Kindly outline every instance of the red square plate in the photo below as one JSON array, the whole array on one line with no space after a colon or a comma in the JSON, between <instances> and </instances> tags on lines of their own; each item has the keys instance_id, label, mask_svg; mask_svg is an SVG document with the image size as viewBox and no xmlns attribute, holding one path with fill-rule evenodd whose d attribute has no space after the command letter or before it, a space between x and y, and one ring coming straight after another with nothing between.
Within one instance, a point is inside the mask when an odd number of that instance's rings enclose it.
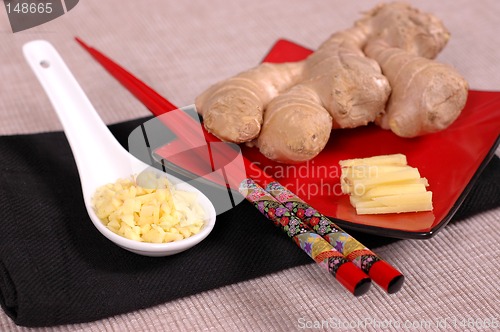
<instances>
[{"instance_id":1,"label":"red square plate","mask_svg":"<svg viewBox=\"0 0 500 332\"><path fill-rule=\"evenodd\" d=\"M441 132L411 139L399 137L389 131L383 130L376 126L369 126L353 129L334 130L326 147L317 157L306 163L295 165L285 165L268 160L254 148L242 147L244 155L324 214L335 219L336 223L343 228L352 229L384 236L404 238L430 238L448 223L467 195L483 168L493 156L500 141L500 92L470 91L465 109L456 121L447 129ZM429 212L376 215L357 215L347 196L340 193L338 160L393 153L402 153L406 155L409 165L418 168L422 176L428 179L433 196L434 211ZM285 40L279 40L263 60L269 62L281 62L301 60L308 56L312 51L293 43Z\"/></svg>"}]
</instances>

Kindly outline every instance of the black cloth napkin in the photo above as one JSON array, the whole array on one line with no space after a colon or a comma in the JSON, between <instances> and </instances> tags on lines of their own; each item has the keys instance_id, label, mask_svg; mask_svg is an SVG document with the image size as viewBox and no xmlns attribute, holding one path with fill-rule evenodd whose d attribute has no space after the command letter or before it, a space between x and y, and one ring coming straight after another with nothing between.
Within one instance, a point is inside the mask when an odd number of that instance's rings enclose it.
<instances>
[{"instance_id":1,"label":"black cloth napkin","mask_svg":"<svg viewBox=\"0 0 500 332\"><path fill-rule=\"evenodd\" d=\"M105 239L94 227L88 218L83 202L78 175L70 149L63 132L43 133L0 137L0 209L2 216L0 224L0 305L16 324L24 326L52 326L61 324L87 322L159 304L185 296L264 275L291 267L311 263L310 258L244 200L235 208L218 216L214 231L199 245L178 255L161 258L149 258L129 253ZM485 169L454 220L458 220L471 215L500 205L500 160L495 156ZM129 133L147 119L138 119L110 126L117 139L125 146ZM373 248L396 240L352 232L362 243Z\"/></svg>"}]
</instances>

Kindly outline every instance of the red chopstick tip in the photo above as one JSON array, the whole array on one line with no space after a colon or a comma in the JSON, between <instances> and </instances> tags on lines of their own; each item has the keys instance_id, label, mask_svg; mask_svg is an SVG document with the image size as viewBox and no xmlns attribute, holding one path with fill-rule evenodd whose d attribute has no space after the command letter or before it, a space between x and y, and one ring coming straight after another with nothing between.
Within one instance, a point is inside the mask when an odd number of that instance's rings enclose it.
<instances>
[{"instance_id":1,"label":"red chopstick tip","mask_svg":"<svg viewBox=\"0 0 500 332\"><path fill-rule=\"evenodd\" d=\"M375 283L376 283L381 287L388 293L391 294L395 293L401 289L404 282L404 276L397 270L385 261L381 260L373 264L369 271L369 275Z\"/></svg>"},{"instance_id":2,"label":"red chopstick tip","mask_svg":"<svg viewBox=\"0 0 500 332\"><path fill-rule=\"evenodd\" d=\"M371 279L361 270L352 262L348 262L341 265L338 269L335 275L336 279L343 285L353 294L356 296L364 295L369 289L371 285Z\"/></svg>"},{"instance_id":3,"label":"red chopstick tip","mask_svg":"<svg viewBox=\"0 0 500 332\"><path fill-rule=\"evenodd\" d=\"M90 49L90 47L78 37L75 37L75 39L82 47L86 49Z\"/></svg>"}]
</instances>

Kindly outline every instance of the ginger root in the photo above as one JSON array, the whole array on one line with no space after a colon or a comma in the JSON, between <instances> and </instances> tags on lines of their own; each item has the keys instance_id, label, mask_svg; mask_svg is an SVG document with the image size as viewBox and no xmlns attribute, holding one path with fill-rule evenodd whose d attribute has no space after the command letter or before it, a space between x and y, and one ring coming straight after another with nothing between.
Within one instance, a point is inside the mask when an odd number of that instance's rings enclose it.
<instances>
[{"instance_id":1,"label":"ginger root","mask_svg":"<svg viewBox=\"0 0 500 332\"><path fill-rule=\"evenodd\" d=\"M324 149L333 127L344 128L352 128L368 124L377 118L386 103L390 93L389 84L375 61L366 57L361 50L363 35L358 29L353 29L334 34L309 57L304 62L301 81L273 99L267 106L261 131L255 143L262 153L270 159L286 162L299 162L311 159Z\"/></svg>"},{"instance_id":2,"label":"ginger root","mask_svg":"<svg viewBox=\"0 0 500 332\"><path fill-rule=\"evenodd\" d=\"M370 43L365 50L368 55L378 60L393 89L391 96L386 107L386 113L378 120L378 124L385 129L390 129L400 137L413 137L435 132L445 129L458 117L466 102L468 87L467 83L453 67L408 53L401 49L392 47L380 41L375 43Z\"/></svg>"},{"instance_id":3,"label":"ginger root","mask_svg":"<svg viewBox=\"0 0 500 332\"><path fill-rule=\"evenodd\" d=\"M214 85L199 96L195 102L207 130L223 140L257 146L262 153L271 159L288 163L302 162L314 158L325 147L333 128L353 128L374 122L400 136L413 137L444 129L456 119L465 104L467 93L467 83L453 68L433 60L446 44L449 38L449 33L440 21L431 14L423 13L404 3L381 4L368 12L350 28L333 34L312 54L304 61L281 64L265 63Z\"/></svg>"},{"instance_id":4,"label":"ginger root","mask_svg":"<svg viewBox=\"0 0 500 332\"><path fill-rule=\"evenodd\" d=\"M196 98L195 103L198 111L203 116L204 126L222 140L240 143L249 141L257 137L260 133L264 109L269 102L288 88L299 79L302 69L302 62L277 64L264 63L257 67L242 73L212 86Z\"/></svg>"},{"instance_id":5,"label":"ginger root","mask_svg":"<svg viewBox=\"0 0 500 332\"><path fill-rule=\"evenodd\" d=\"M383 129L389 129L399 136L404 137L413 137L435 132L445 129L458 117L466 102L468 91L468 85L466 81L453 67L433 60L444 47L449 39L449 33L435 16L423 14L416 10L400 3L395 3L389 6L380 6L374 9L364 21L377 25L386 22L394 22L394 29L384 29L381 33L370 38L365 46L364 51L367 56L377 61L392 87L392 92L385 109L385 113L376 121ZM408 16L399 16L400 11L405 11Z\"/></svg>"}]
</instances>

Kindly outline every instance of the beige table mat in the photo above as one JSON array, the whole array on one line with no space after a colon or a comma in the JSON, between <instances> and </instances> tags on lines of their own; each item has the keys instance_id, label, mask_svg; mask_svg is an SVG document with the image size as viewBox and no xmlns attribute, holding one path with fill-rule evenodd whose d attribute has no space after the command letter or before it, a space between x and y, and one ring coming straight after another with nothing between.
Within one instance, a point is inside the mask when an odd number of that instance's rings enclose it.
<instances>
[{"instance_id":1,"label":"beige table mat","mask_svg":"<svg viewBox=\"0 0 500 332\"><path fill-rule=\"evenodd\" d=\"M0 134L29 133L62 129L45 95L22 57L21 48L25 42L36 39L47 39L57 48L105 121L111 123L148 115L148 111L115 81L74 42L73 37L79 36L117 61L178 106L191 104L197 94L210 84L257 64L278 38L286 38L313 49L333 32L350 26L359 13L374 6L377 1L330 1L318 0L266 1L262 0L246 1L160 1L84 0L64 16L36 28L12 34L5 11L0 9ZM402 330L394 327L397 323L414 325L419 330L437 330L436 322L446 319L450 328L453 321L495 319L500 322L500 298L498 264L500 253L497 234L500 230L500 208L448 226L433 239L423 241L411 240L397 242L376 251L399 268L408 278L400 293L388 296L375 287L365 296L356 299L344 292L335 282L325 285L318 267L313 265L300 267L167 303L156 307L90 323L56 327L56 331L76 331L253 330L300 330L306 326L327 321L331 330L340 324L366 327L352 330L380 330L381 324L388 324L388 330ZM470 1L461 0L433 1L408 1L423 10L433 12L442 19L452 34L450 42L438 60L452 64L469 80L472 89L500 90L500 34L498 28L499 2L494 0ZM0 315L0 331L28 330L16 327L2 311ZM294 293L287 290L292 287L300 291ZM463 257L472 258L465 263Z\"/></svg>"}]
</instances>

